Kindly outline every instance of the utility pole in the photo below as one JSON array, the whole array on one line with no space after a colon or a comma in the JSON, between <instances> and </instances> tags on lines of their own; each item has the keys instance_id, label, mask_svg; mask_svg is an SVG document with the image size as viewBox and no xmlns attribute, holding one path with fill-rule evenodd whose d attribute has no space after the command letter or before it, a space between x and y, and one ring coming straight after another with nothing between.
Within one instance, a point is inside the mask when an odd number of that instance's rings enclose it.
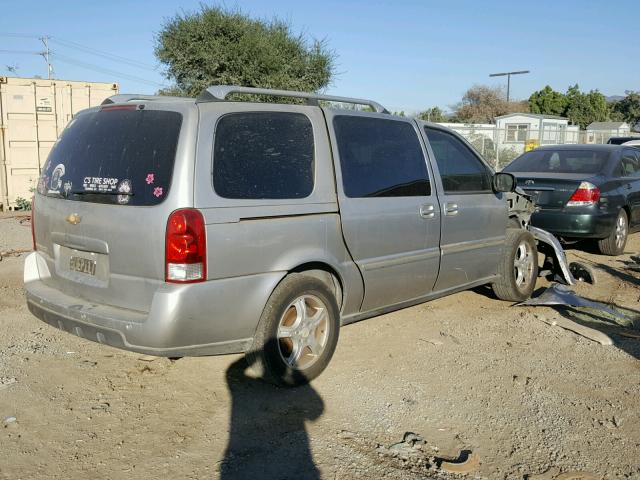
<instances>
[{"instance_id":1,"label":"utility pole","mask_svg":"<svg viewBox=\"0 0 640 480\"><path fill-rule=\"evenodd\" d=\"M50 57L51 53L49 47L49 42L50 36L43 36L45 37L40 37L40 39L44 45L45 51L41 53L45 60L47 64L48 72L48 79L51 80L53 75L53 65L51 64Z\"/></svg>"},{"instance_id":2,"label":"utility pole","mask_svg":"<svg viewBox=\"0 0 640 480\"><path fill-rule=\"evenodd\" d=\"M507 102L509 102L510 98L510 79L511 75L525 74L530 73L529 69L524 71L516 71L490 74L489 77L507 76Z\"/></svg>"}]
</instances>

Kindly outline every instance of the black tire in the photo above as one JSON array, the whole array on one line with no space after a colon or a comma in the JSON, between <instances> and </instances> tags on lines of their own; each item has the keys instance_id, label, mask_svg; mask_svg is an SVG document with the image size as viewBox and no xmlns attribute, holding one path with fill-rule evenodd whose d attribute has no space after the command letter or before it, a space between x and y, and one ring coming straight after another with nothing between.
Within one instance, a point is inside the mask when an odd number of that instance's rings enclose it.
<instances>
[{"instance_id":1,"label":"black tire","mask_svg":"<svg viewBox=\"0 0 640 480\"><path fill-rule=\"evenodd\" d=\"M520 302L529 298L534 290L538 273L538 258L535 240L532 234L526 230L509 228L507 232L503 254L498 267L499 280L492 284L493 291L498 298L505 301Z\"/></svg>"},{"instance_id":2,"label":"black tire","mask_svg":"<svg viewBox=\"0 0 640 480\"><path fill-rule=\"evenodd\" d=\"M245 354L250 367L258 377L280 386L296 386L305 384L315 378L326 368L334 353L338 340L340 323L338 306L334 295L329 287L319 279L301 274L291 274L284 278L272 293L264 309L255 334L251 348ZM302 351L296 362L295 358L298 351ZM283 337L282 332L289 333L289 337ZM318 348L317 354L313 355L313 348ZM319 325L313 326L316 321ZM302 309L304 314L299 314Z\"/></svg>"},{"instance_id":3,"label":"black tire","mask_svg":"<svg viewBox=\"0 0 640 480\"><path fill-rule=\"evenodd\" d=\"M623 254L627 242L629 226L628 225L628 218L625 209L620 209L617 219L608 237L605 238L598 241L598 249L603 255L615 256Z\"/></svg>"}]
</instances>

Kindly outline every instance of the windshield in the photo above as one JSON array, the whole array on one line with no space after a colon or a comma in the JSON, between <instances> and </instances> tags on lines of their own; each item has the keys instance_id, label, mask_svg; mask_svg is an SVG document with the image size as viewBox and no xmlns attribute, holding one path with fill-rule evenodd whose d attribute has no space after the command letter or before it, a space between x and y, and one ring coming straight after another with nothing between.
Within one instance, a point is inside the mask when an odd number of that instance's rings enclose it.
<instances>
[{"instance_id":1,"label":"windshield","mask_svg":"<svg viewBox=\"0 0 640 480\"><path fill-rule=\"evenodd\" d=\"M583 150L563 150L541 149L531 151L524 154L515 160L503 170L507 172L515 172L568 173L591 174L600 173L609 160L610 151Z\"/></svg>"},{"instance_id":2,"label":"windshield","mask_svg":"<svg viewBox=\"0 0 640 480\"><path fill-rule=\"evenodd\" d=\"M167 111L147 110L117 106L79 115L71 121L54 146L46 162L38 183L38 193L49 196L81 201L127 205L156 205L166 197L171 179L182 118L180 113Z\"/></svg>"}]
</instances>

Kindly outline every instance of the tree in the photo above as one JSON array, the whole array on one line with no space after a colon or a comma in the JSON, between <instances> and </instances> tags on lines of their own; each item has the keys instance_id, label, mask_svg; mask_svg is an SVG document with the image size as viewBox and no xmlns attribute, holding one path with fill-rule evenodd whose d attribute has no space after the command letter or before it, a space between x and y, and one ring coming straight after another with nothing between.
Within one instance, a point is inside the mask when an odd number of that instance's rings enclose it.
<instances>
[{"instance_id":1,"label":"tree","mask_svg":"<svg viewBox=\"0 0 640 480\"><path fill-rule=\"evenodd\" d=\"M433 122L445 122L446 120L445 116L443 112L439 107L436 106L419 113L417 116L418 119Z\"/></svg>"},{"instance_id":2,"label":"tree","mask_svg":"<svg viewBox=\"0 0 640 480\"><path fill-rule=\"evenodd\" d=\"M596 90L592 90L588 93L584 93L580 91L578 84L568 88L566 95L567 105L565 115L572 123L580 125L580 128L585 129L590 123L600 121L606 121L610 119L610 110L604 95Z\"/></svg>"},{"instance_id":3,"label":"tree","mask_svg":"<svg viewBox=\"0 0 640 480\"><path fill-rule=\"evenodd\" d=\"M567 105L567 99L565 95L552 89L548 84L542 90L534 92L529 98L529 103L530 111L535 114L556 115L560 116L564 115Z\"/></svg>"},{"instance_id":4,"label":"tree","mask_svg":"<svg viewBox=\"0 0 640 480\"><path fill-rule=\"evenodd\" d=\"M627 91L625 97L621 100L613 104L612 109L612 116L617 120L627 122L632 128L636 126L640 123L640 92Z\"/></svg>"},{"instance_id":5,"label":"tree","mask_svg":"<svg viewBox=\"0 0 640 480\"><path fill-rule=\"evenodd\" d=\"M473 123L491 123L495 117L510 113L521 112L528 112L529 108L527 102L507 102L503 89L499 87L493 87L482 85L475 85L468 90L463 97L462 101L457 107L454 116L457 121Z\"/></svg>"},{"instance_id":6,"label":"tree","mask_svg":"<svg viewBox=\"0 0 640 480\"><path fill-rule=\"evenodd\" d=\"M334 73L336 53L328 49L326 41L308 40L303 34L295 35L289 24L277 19L270 21L254 19L238 10L232 10L217 6L202 5L199 12L179 14L167 21L156 38L155 55L166 68L165 75L176 84L160 93L195 96L208 86L215 84L227 84L256 87L309 91L316 91L328 85Z\"/></svg>"}]
</instances>

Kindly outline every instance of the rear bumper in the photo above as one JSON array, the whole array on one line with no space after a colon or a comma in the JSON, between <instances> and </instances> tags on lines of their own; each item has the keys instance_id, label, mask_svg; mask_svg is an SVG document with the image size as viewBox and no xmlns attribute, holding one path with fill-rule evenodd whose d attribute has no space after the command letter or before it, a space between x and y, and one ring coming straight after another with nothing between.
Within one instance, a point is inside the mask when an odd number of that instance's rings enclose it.
<instances>
[{"instance_id":1,"label":"rear bumper","mask_svg":"<svg viewBox=\"0 0 640 480\"><path fill-rule=\"evenodd\" d=\"M539 228L550 232L557 236L572 238L594 238L599 239L607 237L610 233L615 223L617 217L617 213L601 212L585 212L575 213L564 210L551 211L549 210L542 210L533 214L531 218L531 224Z\"/></svg>"},{"instance_id":2,"label":"rear bumper","mask_svg":"<svg viewBox=\"0 0 640 480\"><path fill-rule=\"evenodd\" d=\"M86 339L118 348L153 355L174 357L212 355L245 352L250 345L262 311L269 295L282 276L278 273L273 273L226 279L186 285L165 285L155 293L149 313L145 313L106 305L97 305L86 300L68 295L45 283L48 272L43 272L46 264L35 251L25 259L25 286L28 308L36 317L52 326Z\"/></svg>"}]
</instances>

